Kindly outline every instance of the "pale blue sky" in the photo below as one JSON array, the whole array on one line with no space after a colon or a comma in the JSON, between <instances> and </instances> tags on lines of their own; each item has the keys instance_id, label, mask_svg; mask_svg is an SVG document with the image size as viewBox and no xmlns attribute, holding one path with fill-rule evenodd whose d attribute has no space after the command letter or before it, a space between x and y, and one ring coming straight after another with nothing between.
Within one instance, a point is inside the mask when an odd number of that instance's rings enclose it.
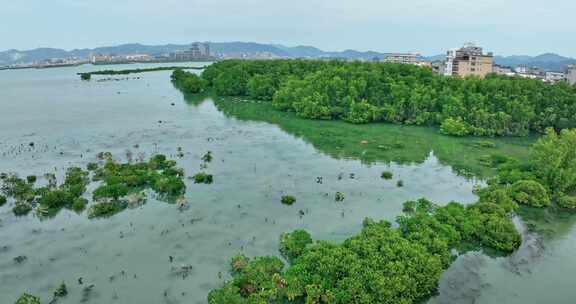
<instances>
[{"instance_id":1,"label":"pale blue sky","mask_svg":"<svg viewBox=\"0 0 576 304\"><path fill-rule=\"evenodd\" d=\"M379 0L293 0L285 1L263 0L2 0L0 24L0 51L11 48L26 49L39 47L78 48L103 46L135 42L144 44L189 43L193 41L251 41L265 43L280 43L288 45L311 45L327 50L353 49L398 52L419 52L425 55L437 54L468 41L476 42L490 51L503 55L521 54L534 55L546 52L554 52L567 56L576 57L576 0L403 0L399 1Z\"/></svg>"}]
</instances>

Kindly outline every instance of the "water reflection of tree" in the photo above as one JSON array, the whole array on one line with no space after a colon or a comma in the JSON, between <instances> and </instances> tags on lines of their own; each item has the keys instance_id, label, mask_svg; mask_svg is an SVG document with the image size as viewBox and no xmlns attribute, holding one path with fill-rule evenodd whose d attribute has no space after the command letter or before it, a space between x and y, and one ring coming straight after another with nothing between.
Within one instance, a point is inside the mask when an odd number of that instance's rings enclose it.
<instances>
[{"instance_id":1,"label":"water reflection of tree","mask_svg":"<svg viewBox=\"0 0 576 304\"><path fill-rule=\"evenodd\" d=\"M528 207L523 205L518 211L518 213L530 230L534 231L548 239L559 239L571 233L576 223L576 213L567 212L564 210L559 210L550 208L546 209Z\"/></svg>"},{"instance_id":2,"label":"water reflection of tree","mask_svg":"<svg viewBox=\"0 0 576 304\"><path fill-rule=\"evenodd\" d=\"M173 86L181 92L182 92L183 97L185 102L190 105L197 106L201 105L206 99L207 101L208 95L206 94L194 94L186 93L173 83Z\"/></svg>"},{"instance_id":3,"label":"water reflection of tree","mask_svg":"<svg viewBox=\"0 0 576 304\"><path fill-rule=\"evenodd\" d=\"M262 121L277 125L284 131L311 144L321 152L338 159L356 159L366 164L383 163L388 164L392 162L399 164L419 164L424 162L430 155L432 151L438 158L440 163L451 166L457 174L469 177L487 177L493 174L495 170L481 163L480 158L493 154L503 154L522 159L526 159L528 151L527 147L533 140L529 138L503 139L489 139L495 143L495 147L481 147L476 142L487 139L471 138L458 138L442 135L434 128L397 125L380 123L359 125L338 121L311 120L299 118L293 114L275 110L268 104L260 102L249 102L236 98L223 98L211 96L217 108L226 115L242 121Z\"/></svg>"}]
</instances>

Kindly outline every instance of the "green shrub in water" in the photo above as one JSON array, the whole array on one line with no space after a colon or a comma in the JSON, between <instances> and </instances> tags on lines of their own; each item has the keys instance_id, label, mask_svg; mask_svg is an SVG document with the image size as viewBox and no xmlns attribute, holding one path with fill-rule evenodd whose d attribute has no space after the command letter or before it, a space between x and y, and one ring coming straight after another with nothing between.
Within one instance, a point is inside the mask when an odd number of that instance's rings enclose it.
<instances>
[{"instance_id":1,"label":"green shrub in water","mask_svg":"<svg viewBox=\"0 0 576 304\"><path fill-rule=\"evenodd\" d=\"M27 175L27 179L26 177L28 183L33 184L37 181L37 177L34 175L29 175L28 177Z\"/></svg>"},{"instance_id":2,"label":"green shrub in water","mask_svg":"<svg viewBox=\"0 0 576 304\"><path fill-rule=\"evenodd\" d=\"M2 195L0 195L0 207L6 204L7 200L6 196Z\"/></svg>"},{"instance_id":3,"label":"green shrub in water","mask_svg":"<svg viewBox=\"0 0 576 304\"><path fill-rule=\"evenodd\" d=\"M83 212L86 207L88 203L88 200L84 198L79 197L75 199L71 207L71 209L77 212Z\"/></svg>"},{"instance_id":4,"label":"green shrub in water","mask_svg":"<svg viewBox=\"0 0 576 304\"><path fill-rule=\"evenodd\" d=\"M119 201L114 201L110 202L104 202L95 204L90 207L88 211L88 218L94 218L109 217L114 215L122 211L127 208L127 203Z\"/></svg>"},{"instance_id":5,"label":"green shrub in water","mask_svg":"<svg viewBox=\"0 0 576 304\"><path fill-rule=\"evenodd\" d=\"M213 157L211 151L208 151L207 153L203 155L201 159L206 163L210 163L212 161Z\"/></svg>"},{"instance_id":6,"label":"green shrub in water","mask_svg":"<svg viewBox=\"0 0 576 304\"><path fill-rule=\"evenodd\" d=\"M64 282L62 282L54 292L54 297L57 298L65 297L68 293L67 288Z\"/></svg>"},{"instance_id":7,"label":"green shrub in water","mask_svg":"<svg viewBox=\"0 0 576 304\"><path fill-rule=\"evenodd\" d=\"M174 176L169 176L165 177L161 177L157 178L152 188L160 194L165 195L172 196L176 196L184 194L186 187L182 179ZM204 183L212 183L211 176L210 174L210 180L205 180Z\"/></svg>"},{"instance_id":8,"label":"green shrub in water","mask_svg":"<svg viewBox=\"0 0 576 304\"><path fill-rule=\"evenodd\" d=\"M14 303L17 304L40 304L40 300L39 298L29 294L24 294Z\"/></svg>"},{"instance_id":9,"label":"green shrub in water","mask_svg":"<svg viewBox=\"0 0 576 304\"><path fill-rule=\"evenodd\" d=\"M30 204L22 202L17 202L14 206L12 210L15 215L18 216L24 216L28 214L32 209L32 208L30 205Z\"/></svg>"},{"instance_id":10,"label":"green shrub in water","mask_svg":"<svg viewBox=\"0 0 576 304\"><path fill-rule=\"evenodd\" d=\"M12 196L18 200L27 201L31 201L34 196L34 190L31 184L15 175L9 175L3 180L2 191L8 196Z\"/></svg>"},{"instance_id":11,"label":"green shrub in water","mask_svg":"<svg viewBox=\"0 0 576 304\"><path fill-rule=\"evenodd\" d=\"M345 197L344 197L343 193L340 192L336 192L335 195L335 200L336 202L340 202L344 201Z\"/></svg>"},{"instance_id":12,"label":"green shrub in water","mask_svg":"<svg viewBox=\"0 0 576 304\"><path fill-rule=\"evenodd\" d=\"M58 189L56 190L49 191L38 200L39 204L50 209L59 209L67 206L71 206L74 202L75 196L67 191Z\"/></svg>"},{"instance_id":13,"label":"green shrub in water","mask_svg":"<svg viewBox=\"0 0 576 304\"><path fill-rule=\"evenodd\" d=\"M148 162L130 163L116 163L110 157L104 166L94 171L94 180L102 180L104 183L93 192L93 196L94 200L120 200L133 193L139 193L144 189L150 187L164 198L169 198L181 195L185 193L186 187L182 179L184 175L184 170L176 167L176 162L172 160L168 160L165 155L159 154L153 156Z\"/></svg>"},{"instance_id":14,"label":"green shrub in water","mask_svg":"<svg viewBox=\"0 0 576 304\"><path fill-rule=\"evenodd\" d=\"M196 174L193 176L194 183L198 184L202 183L205 184L209 184L213 183L213 177L211 174L203 173L205 172L201 172Z\"/></svg>"},{"instance_id":15,"label":"green shrub in water","mask_svg":"<svg viewBox=\"0 0 576 304\"><path fill-rule=\"evenodd\" d=\"M286 195L281 197L281 203L285 205L291 205L295 203L296 202L296 198L294 196L288 195Z\"/></svg>"},{"instance_id":16,"label":"green shrub in water","mask_svg":"<svg viewBox=\"0 0 576 304\"><path fill-rule=\"evenodd\" d=\"M393 175L393 173L389 171L385 171L381 173L381 178L387 180L388 180L392 179Z\"/></svg>"},{"instance_id":17,"label":"green shrub in water","mask_svg":"<svg viewBox=\"0 0 576 304\"><path fill-rule=\"evenodd\" d=\"M510 189L511 193L511 196L517 203L539 208L546 207L550 205L550 198L545 187L537 181L531 180L522 180L513 184Z\"/></svg>"},{"instance_id":18,"label":"green shrub in water","mask_svg":"<svg viewBox=\"0 0 576 304\"><path fill-rule=\"evenodd\" d=\"M147 188L151 188L163 197L174 197L184 194L186 186L182 180L184 173L183 169L176 168L176 162L168 159L163 155L154 155L148 162L128 163L115 163L111 153L98 153L98 158L105 161L103 167L94 162L87 165L88 170L93 171L93 181L102 181L101 185L92 192L93 200L100 203L93 206L88 212L89 217L99 217L112 215L126 208L128 204L136 205L146 201L142 191ZM30 176L25 179L20 179L17 175L1 174L3 193L13 198L19 203L14 206L13 210L16 215L24 215L29 213L37 202L39 215L48 214L52 215L63 208L68 208L81 213L86 208L88 201L82 197L91 181L89 178L90 172L78 167L71 167L66 170L63 184L58 185L55 174L49 173L44 175L48 182L47 186L34 188L35 176ZM5 204L7 197L0 195L0 205ZM205 180L211 182L212 176L205 175Z\"/></svg>"}]
</instances>

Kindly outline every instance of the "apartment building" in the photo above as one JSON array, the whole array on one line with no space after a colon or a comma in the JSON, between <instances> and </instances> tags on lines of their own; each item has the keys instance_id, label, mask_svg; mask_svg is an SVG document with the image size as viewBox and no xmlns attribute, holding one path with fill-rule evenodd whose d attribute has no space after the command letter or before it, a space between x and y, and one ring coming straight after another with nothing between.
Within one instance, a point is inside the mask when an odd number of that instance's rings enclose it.
<instances>
[{"instance_id":1,"label":"apartment building","mask_svg":"<svg viewBox=\"0 0 576 304\"><path fill-rule=\"evenodd\" d=\"M484 54L482 48L470 43L459 49L448 50L445 64L446 64L444 71L446 76L457 76L461 77L474 76L482 78L493 72L493 54L491 53Z\"/></svg>"},{"instance_id":2,"label":"apartment building","mask_svg":"<svg viewBox=\"0 0 576 304\"><path fill-rule=\"evenodd\" d=\"M389 62L407 64L416 64L420 61L418 60L419 54L413 53L412 53L388 53L384 54L384 62Z\"/></svg>"}]
</instances>

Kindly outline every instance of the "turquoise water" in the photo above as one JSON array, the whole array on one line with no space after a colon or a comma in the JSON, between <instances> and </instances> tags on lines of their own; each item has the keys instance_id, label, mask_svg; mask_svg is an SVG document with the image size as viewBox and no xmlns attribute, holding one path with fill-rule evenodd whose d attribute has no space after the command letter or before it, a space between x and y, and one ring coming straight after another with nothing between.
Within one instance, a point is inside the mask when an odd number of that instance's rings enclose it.
<instances>
[{"instance_id":1,"label":"turquoise water","mask_svg":"<svg viewBox=\"0 0 576 304\"><path fill-rule=\"evenodd\" d=\"M302 139L270 123L240 119L220 112L210 98L190 105L171 84L168 71L110 77L123 80L98 81L109 76L94 76L91 82L82 82L75 73L101 69L103 67L82 66L56 69L0 71L0 172L17 172L22 176L52 172L61 177L66 167L94 162L99 151L111 151L117 160L125 161L129 158L146 158L155 153L163 153L176 158L180 146L185 154L177 163L190 176L200 170L200 156L210 149L215 157L207 171L215 176L213 185L195 185L187 179L189 208L181 212L176 206L151 199L143 206L126 211L108 219L92 220L65 210L51 220L41 220L32 215L17 219L11 212L11 202L0 209L0 303L12 303L23 292L35 293L48 303L57 284L66 282L70 294L58 303L205 303L207 292L225 281L229 257L240 252L250 255L277 254L277 239L280 233L299 228L307 229L317 239L341 240L360 230L363 217L393 220L400 212L404 201L421 197L444 203L453 200L468 203L476 200L471 189L482 181L458 176L451 167L434 156L432 149L424 162L403 164L376 161L369 164L353 158L334 158ZM571 274L576 274L576 230L570 221L549 240L526 233L527 245L511 258L493 258L477 253L463 255L443 277L439 294L431 303L543 303L572 303ZM280 197L286 194L294 195L298 201L292 206L280 205ZM383 181L379 174L384 170L391 170L395 176L392 181ZM178 268L192 265L190 276L182 277ZM333 197L337 190L345 195L345 202L335 203ZM23 264L15 263L14 258L22 255L28 258ZM112 66L117 69L140 67L139 65ZM395 187L398 179L404 180L404 188ZM322 185L315 181L322 176Z\"/></svg>"}]
</instances>

